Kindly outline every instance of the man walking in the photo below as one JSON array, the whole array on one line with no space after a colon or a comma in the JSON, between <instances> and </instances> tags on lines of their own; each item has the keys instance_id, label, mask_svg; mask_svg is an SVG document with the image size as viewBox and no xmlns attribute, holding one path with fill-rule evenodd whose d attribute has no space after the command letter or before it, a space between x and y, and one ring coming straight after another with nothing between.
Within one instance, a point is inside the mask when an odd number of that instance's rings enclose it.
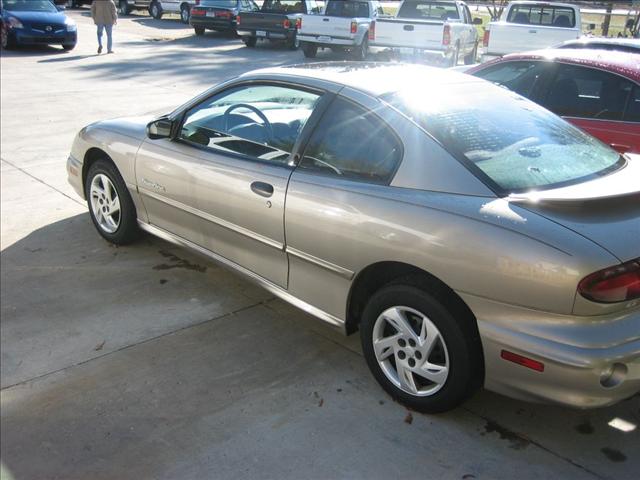
<instances>
[{"instance_id":1,"label":"man walking","mask_svg":"<svg viewBox=\"0 0 640 480\"><path fill-rule=\"evenodd\" d=\"M117 23L117 12L115 4L113 0L93 0L91 7L91 12L94 22L97 26L98 50L98 54L102 53L102 39L103 31L106 30L107 38L107 49L109 54L114 53L113 50L112 33L113 25Z\"/></svg>"}]
</instances>

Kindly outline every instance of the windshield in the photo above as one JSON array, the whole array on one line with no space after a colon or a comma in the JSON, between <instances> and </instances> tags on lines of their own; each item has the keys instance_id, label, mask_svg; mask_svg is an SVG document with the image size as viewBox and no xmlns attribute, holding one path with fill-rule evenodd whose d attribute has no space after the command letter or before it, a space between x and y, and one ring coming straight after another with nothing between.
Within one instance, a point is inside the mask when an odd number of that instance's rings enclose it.
<instances>
[{"instance_id":1,"label":"windshield","mask_svg":"<svg viewBox=\"0 0 640 480\"><path fill-rule=\"evenodd\" d=\"M467 82L448 85L445 91L435 95L421 88L385 95L383 99L412 119L444 146L451 154L460 159L475 173L498 193L505 194L549 189L578 183L607 174L624 166L625 160L617 152L543 108L508 90L489 84Z\"/></svg>"},{"instance_id":2,"label":"windshield","mask_svg":"<svg viewBox=\"0 0 640 480\"><path fill-rule=\"evenodd\" d=\"M57 12L56 7L48 0L2 0L2 6L4 10L11 11L27 11L50 12Z\"/></svg>"},{"instance_id":3,"label":"windshield","mask_svg":"<svg viewBox=\"0 0 640 480\"><path fill-rule=\"evenodd\" d=\"M452 19L460 20L456 2L426 1L414 1L412 2L404 2L398 13L398 18L412 18L426 20L431 20L444 21Z\"/></svg>"},{"instance_id":4,"label":"windshield","mask_svg":"<svg viewBox=\"0 0 640 480\"><path fill-rule=\"evenodd\" d=\"M228 8L232 9L237 7L237 0L202 0L200 3L201 6L206 6L217 7Z\"/></svg>"}]
</instances>

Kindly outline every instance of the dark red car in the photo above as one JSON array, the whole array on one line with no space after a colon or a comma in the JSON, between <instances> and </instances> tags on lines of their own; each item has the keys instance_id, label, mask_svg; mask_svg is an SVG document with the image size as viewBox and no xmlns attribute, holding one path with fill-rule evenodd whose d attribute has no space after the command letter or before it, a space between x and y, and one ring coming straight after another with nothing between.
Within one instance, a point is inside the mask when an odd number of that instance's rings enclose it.
<instances>
[{"instance_id":1,"label":"dark red car","mask_svg":"<svg viewBox=\"0 0 640 480\"><path fill-rule=\"evenodd\" d=\"M640 153L640 54L586 49L547 49L539 51L508 55L470 69L468 73L504 86L532 100L603 141L622 153Z\"/></svg>"}]
</instances>

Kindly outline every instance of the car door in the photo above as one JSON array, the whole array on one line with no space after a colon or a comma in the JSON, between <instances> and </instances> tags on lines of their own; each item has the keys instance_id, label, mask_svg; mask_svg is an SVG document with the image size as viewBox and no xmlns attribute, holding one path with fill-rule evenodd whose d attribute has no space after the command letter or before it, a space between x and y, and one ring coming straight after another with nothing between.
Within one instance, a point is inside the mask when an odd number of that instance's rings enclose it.
<instances>
[{"instance_id":1,"label":"car door","mask_svg":"<svg viewBox=\"0 0 640 480\"><path fill-rule=\"evenodd\" d=\"M622 153L629 152L640 153L640 124L633 117L632 109L637 108L638 85L626 78L616 74L595 68L570 64L558 63L554 77L549 84L545 95L541 97L539 103Z\"/></svg>"},{"instance_id":2,"label":"car door","mask_svg":"<svg viewBox=\"0 0 640 480\"><path fill-rule=\"evenodd\" d=\"M284 210L288 182L293 168L293 155L303 128L321 101L324 92L293 86L248 83L230 88L205 100L185 113L174 147L173 157L189 163L191 168L189 189L194 198L194 206L189 210L202 235L202 245L207 249L277 285L286 288L288 275L288 261L285 253Z\"/></svg>"},{"instance_id":3,"label":"car door","mask_svg":"<svg viewBox=\"0 0 640 480\"><path fill-rule=\"evenodd\" d=\"M369 109L381 106L372 101L370 105L354 102L352 97L337 96L311 134L300 163L292 175L288 189L285 223L289 261L289 291L297 298L337 318L345 318L345 307L350 286L358 266L369 262L373 248L368 248L380 240L376 230L377 219L388 215L388 204L376 198L376 194L385 191L401 161L403 153L403 143L390 125L402 123L400 118L383 118ZM392 113L384 110L380 115Z\"/></svg>"}]
</instances>

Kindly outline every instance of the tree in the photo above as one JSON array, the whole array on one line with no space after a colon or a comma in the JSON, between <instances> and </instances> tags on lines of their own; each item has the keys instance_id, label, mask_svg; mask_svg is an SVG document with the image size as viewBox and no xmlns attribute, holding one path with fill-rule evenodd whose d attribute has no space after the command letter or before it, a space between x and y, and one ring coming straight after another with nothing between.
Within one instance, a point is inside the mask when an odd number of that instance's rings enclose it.
<instances>
[{"instance_id":1,"label":"tree","mask_svg":"<svg viewBox=\"0 0 640 480\"><path fill-rule=\"evenodd\" d=\"M492 21L496 21L499 20L504 10L508 3L508 0L491 0L491 4L485 6L489 12Z\"/></svg>"}]
</instances>

